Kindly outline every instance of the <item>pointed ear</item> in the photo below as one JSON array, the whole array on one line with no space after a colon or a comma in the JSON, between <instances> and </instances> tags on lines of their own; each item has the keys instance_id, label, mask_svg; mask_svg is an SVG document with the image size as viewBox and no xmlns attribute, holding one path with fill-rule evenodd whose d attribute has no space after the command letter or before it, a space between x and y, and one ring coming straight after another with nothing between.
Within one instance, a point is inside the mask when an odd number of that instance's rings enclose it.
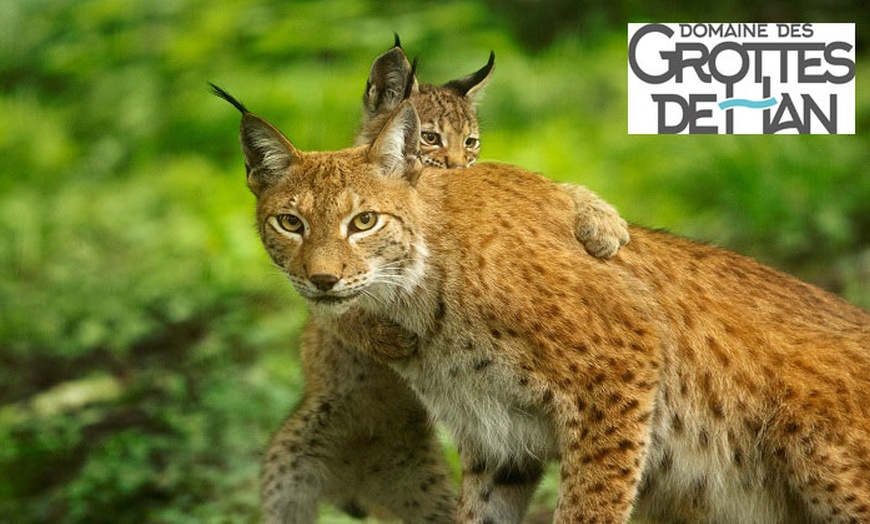
<instances>
[{"instance_id":1,"label":"pointed ear","mask_svg":"<svg viewBox=\"0 0 870 524\"><path fill-rule=\"evenodd\" d=\"M244 113L240 128L240 140L245 159L248 187L257 197L264 190L272 186L284 177L299 158L299 153L280 131L263 119L251 113Z\"/></svg>"},{"instance_id":2,"label":"pointed ear","mask_svg":"<svg viewBox=\"0 0 870 524\"><path fill-rule=\"evenodd\" d=\"M299 153L279 130L263 119L249 112L244 105L225 90L210 82L212 93L230 103L242 113L242 118L240 126L240 140L245 159L248 187L257 197L265 189L273 185L287 174L290 168L299 158Z\"/></svg>"},{"instance_id":3,"label":"pointed ear","mask_svg":"<svg viewBox=\"0 0 870 524\"><path fill-rule=\"evenodd\" d=\"M419 146L420 122L412 103L406 100L401 103L384 126L369 150L368 155L369 160L379 166L384 175L394 177L405 177L413 186L422 170Z\"/></svg>"},{"instance_id":4,"label":"pointed ear","mask_svg":"<svg viewBox=\"0 0 870 524\"><path fill-rule=\"evenodd\" d=\"M397 34L395 46L378 57L373 63L367 83L363 98L364 109L369 117L379 114L386 114L396 108L406 96L418 90L418 86L412 66L402 49Z\"/></svg>"},{"instance_id":5,"label":"pointed ear","mask_svg":"<svg viewBox=\"0 0 870 524\"><path fill-rule=\"evenodd\" d=\"M491 51L487 64L477 71L462 78L448 82L442 86L452 89L461 95L466 97L473 98L481 93L483 88L486 84L494 71L494 52Z\"/></svg>"}]
</instances>

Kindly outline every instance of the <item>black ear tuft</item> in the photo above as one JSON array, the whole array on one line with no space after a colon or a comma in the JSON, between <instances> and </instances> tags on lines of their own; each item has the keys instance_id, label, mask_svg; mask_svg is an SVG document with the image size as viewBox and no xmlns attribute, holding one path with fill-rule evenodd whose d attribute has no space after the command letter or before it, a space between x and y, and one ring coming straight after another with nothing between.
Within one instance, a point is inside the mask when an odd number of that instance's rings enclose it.
<instances>
[{"instance_id":1,"label":"black ear tuft","mask_svg":"<svg viewBox=\"0 0 870 524\"><path fill-rule=\"evenodd\" d=\"M249 113L250 113L244 105L234 97L225 90L221 88L213 83L209 82L211 89L211 93L223 99L231 104L239 110L243 115Z\"/></svg>"},{"instance_id":2,"label":"black ear tuft","mask_svg":"<svg viewBox=\"0 0 870 524\"><path fill-rule=\"evenodd\" d=\"M416 81L415 76L418 62L415 56L411 65L410 73L407 78L403 96L403 100L409 99L412 94Z\"/></svg>"},{"instance_id":3,"label":"black ear tuft","mask_svg":"<svg viewBox=\"0 0 870 524\"><path fill-rule=\"evenodd\" d=\"M255 195L259 196L263 190L273 185L283 178L288 173L291 166L299 157L299 153L280 131L265 120L249 111L243 104L223 89L213 83L209 83L213 94L227 101L239 110L242 114L239 137L245 158L248 186Z\"/></svg>"},{"instance_id":4,"label":"black ear tuft","mask_svg":"<svg viewBox=\"0 0 870 524\"><path fill-rule=\"evenodd\" d=\"M477 71L462 78L445 83L444 87L454 90L462 96L472 96L484 86L493 72L495 56L491 50L487 64Z\"/></svg>"},{"instance_id":5,"label":"black ear tuft","mask_svg":"<svg viewBox=\"0 0 870 524\"><path fill-rule=\"evenodd\" d=\"M400 38L398 34L399 33L394 32L394 47L402 48L400 47L403 47L401 45Z\"/></svg>"}]
</instances>

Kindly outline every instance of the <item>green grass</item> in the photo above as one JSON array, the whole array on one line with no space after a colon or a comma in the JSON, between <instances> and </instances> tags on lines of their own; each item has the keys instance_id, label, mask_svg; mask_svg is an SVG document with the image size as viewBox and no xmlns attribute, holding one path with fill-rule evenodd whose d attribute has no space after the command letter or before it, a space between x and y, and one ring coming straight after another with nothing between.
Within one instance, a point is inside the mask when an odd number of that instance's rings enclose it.
<instances>
[{"instance_id":1,"label":"green grass","mask_svg":"<svg viewBox=\"0 0 870 524\"><path fill-rule=\"evenodd\" d=\"M356 0L230 2L105 0L11 0L0 13L0 239L0 471L13 473L0 476L0 515L13 522L248 522L257 520L257 476L261 450L302 392L297 333L306 315L304 304L270 265L257 240L237 139L238 113L206 91L208 80L220 84L278 126L302 149L333 149L350 144L357 125L361 94L372 58L391 45L393 31L400 32L409 54L420 56L420 79L439 83L480 68L493 48L498 64L480 110L484 158L511 162L592 188L617 206L628 219L740 250L870 308L870 143L865 132L870 121L870 92L860 80L870 76L866 60L858 59L858 135L850 137L667 137L626 135L625 28L605 25L590 35L568 29L531 51L509 18L473 1L399 3L387 7ZM557 487L551 476L539 491L538 504L552 504Z\"/></svg>"}]
</instances>

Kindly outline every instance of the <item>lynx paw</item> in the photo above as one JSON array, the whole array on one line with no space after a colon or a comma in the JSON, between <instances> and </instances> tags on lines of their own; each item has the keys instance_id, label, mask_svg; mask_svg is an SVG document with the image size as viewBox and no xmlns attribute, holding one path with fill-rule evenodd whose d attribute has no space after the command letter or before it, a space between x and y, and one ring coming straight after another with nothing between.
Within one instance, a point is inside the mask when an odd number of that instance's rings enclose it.
<instances>
[{"instance_id":1,"label":"lynx paw","mask_svg":"<svg viewBox=\"0 0 870 524\"><path fill-rule=\"evenodd\" d=\"M627 243L630 239L627 222L619 216L614 208L602 202L603 205L590 206L581 211L575 222L575 236L581 242L588 253L598 258L610 258L617 252L619 248Z\"/></svg>"},{"instance_id":2,"label":"lynx paw","mask_svg":"<svg viewBox=\"0 0 870 524\"><path fill-rule=\"evenodd\" d=\"M408 357L414 354L418 349L419 340L417 335L390 321L378 318L368 313L354 309L339 316L334 317L326 316L315 318L324 329L334 334L343 344L355 348L365 354L379 361L386 361Z\"/></svg>"},{"instance_id":3,"label":"lynx paw","mask_svg":"<svg viewBox=\"0 0 870 524\"><path fill-rule=\"evenodd\" d=\"M618 249L630 240L627 222L621 217L615 208L587 189L581 186L570 184L560 184L562 189L574 199L576 213L574 227L575 237L581 242L588 253L598 258L610 258L616 253Z\"/></svg>"},{"instance_id":4,"label":"lynx paw","mask_svg":"<svg viewBox=\"0 0 870 524\"><path fill-rule=\"evenodd\" d=\"M417 335L407 330L396 324L382 320L377 326L372 336L376 343L373 350L379 357L390 359L404 358L413 355L418 350L419 339Z\"/></svg>"}]
</instances>

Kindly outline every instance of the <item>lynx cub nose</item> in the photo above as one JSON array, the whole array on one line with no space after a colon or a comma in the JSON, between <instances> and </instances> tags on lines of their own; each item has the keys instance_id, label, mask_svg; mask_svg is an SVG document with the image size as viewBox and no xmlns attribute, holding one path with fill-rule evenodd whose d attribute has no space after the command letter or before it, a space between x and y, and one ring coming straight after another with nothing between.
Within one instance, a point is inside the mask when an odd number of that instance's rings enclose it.
<instances>
[{"instance_id":1,"label":"lynx cub nose","mask_svg":"<svg viewBox=\"0 0 870 524\"><path fill-rule=\"evenodd\" d=\"M339 280L337 276L329 274L316 274L310 276L309 279L320 291L327 291L333 288L334 286Z\"/></svg>"}]
</instances>

